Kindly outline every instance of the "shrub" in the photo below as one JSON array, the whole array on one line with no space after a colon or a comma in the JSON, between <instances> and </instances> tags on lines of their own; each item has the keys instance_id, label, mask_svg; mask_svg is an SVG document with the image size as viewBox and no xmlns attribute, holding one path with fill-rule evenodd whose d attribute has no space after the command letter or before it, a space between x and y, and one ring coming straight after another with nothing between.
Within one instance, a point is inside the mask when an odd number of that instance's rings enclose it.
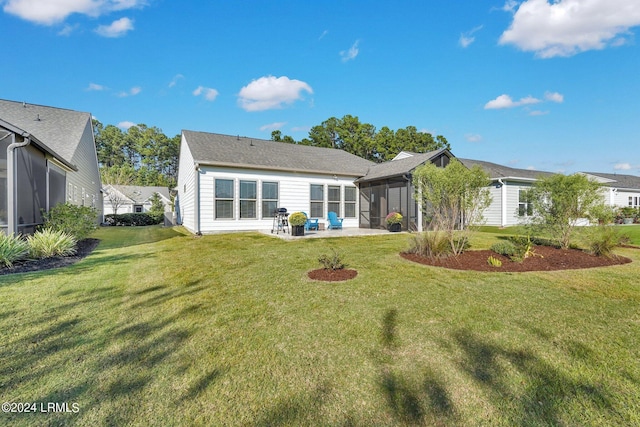
<instances>
[{"instance_id":1,"label":"shrub","mask_svg":"<svg viewBox=\"0 0 640 427\"><path fill-rule=\"evenodd\" d=\"M19 237L15 237L13 234L8 236L0 233L0 264L6 267L12 267L14 262L24 259L28 256L29 250L29 246L27 242Z\"/></svg>"},{"instance_id":2,"label":"shrub","mask_svg":"<svg viewBox=\"0 0 640 427\"><path fill-rule=\"evenodd\" d=\"M72 235L60 230L45 229L37 231L35 234L27 237L27 242L29 246L29 254L31 258L39 259L60 256L69 256L76 253L76 240Z\"/></svg>"},{"instance_id":3,"label":"shrub","mask_svg":"<svg viewBox=\"0 0 640 427\"><path fill-rule=\"evenodd\" d=\"M343 263L339 254L332 248L333 255L328 255L324 254L319 257L318 260L323 266L324 269L333 270L339 270L345 268L346 264Z\"/></svg>"},{"instance_id":4,"label":"shrub","mask_svg":"<svg viewBox=\"0 0 640 427\"><path fill-rule=\"evenodd\" d=\"M164 218L164 213L158 213L147 212L143 213L136 213L114 214L105 215L105 223L112 226L143 226L154 225L162 223Z\"/></svg>"},{"instance_id":5,"label":"shrub","mask_svg":"<svg viewBox=\"0 0 640 427\"><path fill-rule=\"evenodd\" d=\"M613 249L616 247L621 245L623 237L619 234L617 230L610 226L597 226L590 229L585 233L585 237L587 244L588 252L597 256L603 256L609 258L613 257Z\"/></svg>"},{"instance_id":6,"label":"shrub","mask_svg":"<svg viewBox=\"0 0 640 427\"><path fill-rule=\"evenodd\" d=\"M307 220L307 216L304 213L300 212L294 212L289 216L288 221L290 225L295 226L304 226Z\"/></svg>"},{"instance_id":7,"label":"shrub","mask_svg":"<svg viewBox=\"0 0 640 427\"><path fill-rule=\"evenodd\" d=\"M403 217L400 213L396 212L390 212L386 217L386 222L388 225L401 223L403 219Z\"/></svg>"},{"instance_id":8,"label":"shrub","mask_svg":"<svg viewBox=\"0 0 640 427\"><path fill-rule=\"evenodd\" d=\"M502 266L502 261L499 259L492 256L489 256L487 260L488 264L494 267L498 268Z\"/></svg>"},{"instance_id":9,"label":"shrub","mask_svg":"<svg viewBox=\"0 0 640 427\"><path fill-rule=\"evenodd\" d=\"M530 236L510 236L509 241L515 246L515 253L509 257L514 261L519 262L523 262L527 258L534 256L538 256L542 257L542 255L537 254L534 249L534 244Z\"/></svg>"},{"instance_id":10,"label":"shrub","mask_svg":"<svg viewBox=\"0 0 640 427\"><path fill-rule=\"evenodd\" d=\"M424 231L426 232L419 233L411 238L411 245L409 252L434 259L435 258L442 258L450 256L453 252L448 234L443 231Z\"/></svg>"},{"instance_id":11,"label":"shrub","mask_svg":"<svg viewBox=\"0 0 640 427\"><path fill-rule=\"evenodd\" d=\"M517 249L515 245L510 241L501 241L494 244L490 247L490 250L498 254L506 256L511 257L517 254Z\"/></svg>"},{"instance_id":12,"label":"shrub","mask_svg":"<svg viewBox=\"0 0 640 427\"><path fill-rule=\"evenodd\" d=\"M43 212L44 225L41 229L48 229L56 231L63 231L69 234L77 241L84 239L97 228L97 209L86 206L79 206L68 203L63 204L59 204L52 208L48 213Z\"/></svg>"}]
</instances>

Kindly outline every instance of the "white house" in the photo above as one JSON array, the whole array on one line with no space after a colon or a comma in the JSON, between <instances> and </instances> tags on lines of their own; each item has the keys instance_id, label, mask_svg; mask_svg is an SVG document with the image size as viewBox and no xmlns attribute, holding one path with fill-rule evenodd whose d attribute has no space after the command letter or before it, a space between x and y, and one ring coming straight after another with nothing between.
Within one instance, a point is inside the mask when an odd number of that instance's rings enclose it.
<instances>
[{"instance_id":1,"label":"white house","mask_svg":"<svg viewBox=\"0 0 640 427\"><path fill-rule=\"evenodd\" d=\"M640 208L640 177L632 175L599 173L595 172L582 172L587 176L603 184L605 200L610 206Z\"/></svg>"},{"instance_id":2,"label":"white house","mask_svg":"<svg viewBox=\"0 0 640 427\"><path fill-rule=\"evenodd\" d=\"M163 203L165 212L171 212L172 206L171 196L168 187L146 186L110 185L106 185L103 189L104 201L104 215L110 214L139 213L148 212L152 206L151 198L157 193Z\"/></svg>"},{"instance_id":3,"label":"white house","mask_svg":"<svg viewBox=\"0 0 640 427\"><path fill-rule=\"evenodd\" d=\"M323 223L331 210L344 219L344 227L358 227L358 189L353 181L366 174L372 162L340 150L299 145L241 137L184 130L182 134L179 162L178 181L178 193L179 217L186 228L195 233L208 233L218 231L263 230L272 228L275 208L286 208L288 212L302 211Z\"/></svg>"},{"instance_id":4,"label":"white house","mask_svg":"<svg viewBox=\"0 0 640 427\"><path fill-rule=\"evenodd\" d=\"M41 210L47 211L56 204L65 202L97 208L100 218L102 213L101 184L90 113L12 101L0 100L0 232L28 234L34 232L36 226L42 223Z\"/></svg>"}]
</instances>

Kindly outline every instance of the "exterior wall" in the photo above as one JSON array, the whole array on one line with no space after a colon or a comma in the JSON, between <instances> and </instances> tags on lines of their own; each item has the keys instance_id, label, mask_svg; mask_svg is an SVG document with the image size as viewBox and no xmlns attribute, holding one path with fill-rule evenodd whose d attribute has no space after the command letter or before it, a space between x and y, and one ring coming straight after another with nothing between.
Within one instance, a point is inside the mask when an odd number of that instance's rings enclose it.
<instances>
[{"instance_id":1,"label":"exterior wall","mask_svg":"<svg viewBox=\"0 0 640 427\"><path fill-rule=\"evenodd\" d=\"M341 198L340 217L344 217L344 188L348 186L356 189L356 216L352 218L344 218L343 227L358 227L358 199L357 188L354 183L355 177L337 177L320 175L273 171L253 170L202 166L199 173L200 203L199 209L200 215L200 230L195 230L187 224L185 216L183 220L186 227L192 231L200 231L204 233L222 231L268 230L273 228L273 212L262 212L261 184L266 181L278 183L278 207L287 209L289 213L300 211L310 214L310 184L319 184L324 186L324 213L323 218L319 218L321 223L327 223L328 203L328 185L340 186ZM233 207L233 219L216 219L214 209L215 179L233 179L234 196ZM240 219L240 202L239 197L241 180L255 181L257 184L256 219ZM192 201L187 198L180 201L182 213L186 216L191 210L187 207ZM180 191L185 191L179 180Z\"/></svg>"},{"instance_id":2,"label":"exterior wall","mask_svg":"<svg viewBox=\"0 0 640 427\"><path fill-rule=\"evenodd\" d=\"M504 180L504 189L494 183L490 188L490 193L492 197L492 201L490 205L483 213L485 220L485 225L498 226L510 226L522 224L527 222L527 217L521 217L518 215L519 201L519 193L520 189L527 189L531 188L531 183L511 180ZM506 194L506 198L502 196ZM506 217L503 219L503 214Z\"/></svg>"},{"instance_id":3,"label":"exterior wall","mask_svg":"<svg viewBox=\"0 0 640 427\"><path fill-rule=\"evenodd\" d=\"M178 194L178 200L182 225L192 232L195 232L195 205L196 201L195 194L195 167L194 160L183 134L180 149L178 176L177 182Z\"/></svg>"},{"instance_id":4,"label":"exterior wall","mask_svg":"<svg viewBox=\"0 0 640 427\"><path fill-rule=\"evenodd\" d=\"M636 208L640 206L640 189L636 190L628 189L617 189L617 191L611 191L612 195L612 201L611 205L621 207L631 206ZM633 198L630 205L629 198L629 197Z\"/></svg>"},{"instance_id":5,"label":"exterior wall","mask_svg":"<svg viewBox=\"0 0 640 427\"><path fill-rule=\"evenodd\" d=\"M502 225L502 192L503 194L502 186L498 183L493 183L489 188L492 201L489 207L483 212L484 222L485 225L500 226Z\"/></svg>"},{"instance_id":6,"label":"exterior wall","mask_svg":"<svg viewBox=\"0 0 640 427\"><path fill-rule=\"evenodd\" d=\"M91 122L89 118L84 129L80 142L70 162L78 167L78 171L73 171L67 172L67 202L82 206L90 206L95 207L98 211L98 218L102 218L103 208L103 199L101 191L101 182L93 133Z\"/></svg>"}]
</instances>

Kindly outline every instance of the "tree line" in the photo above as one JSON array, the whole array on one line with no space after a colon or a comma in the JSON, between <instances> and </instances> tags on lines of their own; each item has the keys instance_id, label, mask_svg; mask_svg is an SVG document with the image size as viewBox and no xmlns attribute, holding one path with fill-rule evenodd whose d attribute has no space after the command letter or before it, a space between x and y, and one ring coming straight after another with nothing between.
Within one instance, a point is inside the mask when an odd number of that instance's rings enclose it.
<instances>
[{"instance_id":1,"label":"tree line","mask_svg":"<svg viewBox=\"0 0 640 427\"><path fill-rule=\"evenodd\" d=\"M93 123L97 154L103 183L118 185L163 186L173 189L177 183L178 158L181 136L167 137L160 128L139 124L123 130L113 125L104 125L94 118ZM277 130L272 132L271 137L272 141L328 148L340 149L375 162L383 162L391 159L401 151L420 153L451 147L443 135L434 136L430 133L420 131L414 126L408 126L395 131L385 126L378 130L372 124L360 122L357 116L346 115L341 118L332 117L311 128L307 137L299 141Z\"/></svg>"}]
</instances>

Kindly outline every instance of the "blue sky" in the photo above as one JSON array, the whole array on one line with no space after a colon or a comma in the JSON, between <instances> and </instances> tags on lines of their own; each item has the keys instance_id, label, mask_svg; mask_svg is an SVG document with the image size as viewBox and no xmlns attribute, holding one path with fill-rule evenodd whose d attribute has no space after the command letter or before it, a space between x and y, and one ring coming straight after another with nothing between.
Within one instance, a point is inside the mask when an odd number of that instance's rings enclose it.
<instances>
[{"instance_id":1,"label":"blue sky","mask_svg":"<svg viewBox=\"0 0 640 427\"><path fill-rule=\"evenodd\" d=\"M185 129L269 139L274 128L297 139L307 137L309 129L330 117L350 114L376 126L394 129L410 126L447 137L454 155L516 167L570 173L577 171L613 172L640 175L640 50L636 36L640 28L640 4L637 0L353 1L261 1L219 0L182 2L165 0L0 0L4 65L0 74L0 98L91 112L100 122L125 128L134 122L159 127L170 137Z\"/></svg>"}]
</instances>

